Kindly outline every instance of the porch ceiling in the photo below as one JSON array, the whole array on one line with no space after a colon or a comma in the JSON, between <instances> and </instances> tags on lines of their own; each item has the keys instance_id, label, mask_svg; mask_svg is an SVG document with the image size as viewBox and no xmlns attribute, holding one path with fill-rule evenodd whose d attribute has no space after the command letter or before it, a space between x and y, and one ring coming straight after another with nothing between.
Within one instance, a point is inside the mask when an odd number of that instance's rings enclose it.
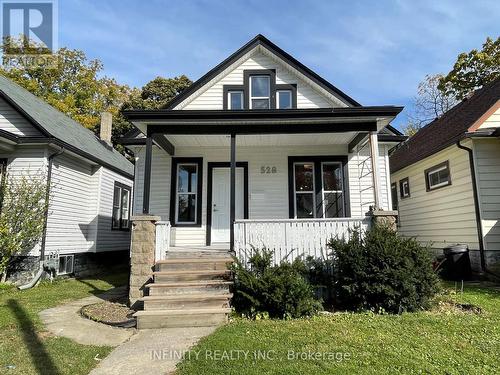
<instances>
[{"instance_id":1,"label":"porch ceiling","mask_svg":"<svg viewBox=\"0 0 500 375\"><path fill-rule=\"evenodd\" d=\"M257 135L236 135L236 145L241 147L250 146L288 146L311 145L329 145L348 144L359 132L345 132L341 133L327 133L305 134L279 134ZM176 147L230 147L230 135L168 135L168 140Z\"/></svg>"}]
</instances>

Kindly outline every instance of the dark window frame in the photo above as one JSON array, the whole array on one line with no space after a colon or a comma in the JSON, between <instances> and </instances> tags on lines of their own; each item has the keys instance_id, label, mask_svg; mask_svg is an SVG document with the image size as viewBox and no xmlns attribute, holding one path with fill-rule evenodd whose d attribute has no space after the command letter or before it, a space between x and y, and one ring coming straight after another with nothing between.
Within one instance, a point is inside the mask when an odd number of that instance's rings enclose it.
<instances>
[{"instance_id":1,"label":"dark window frame","mask_svg":"<svg viewBox=\"0 0 500 375\"><path fill-rule=\"evenodd\" d=\"M278 91L291 91L292 108L290 109L296 109L297 107L297 84L277 84L275 85L276 89L276 106L277 108L279 104L278 101Z\"/></svg>"},{"instance_id":2,"label":"dark window frame","mask_svg":"<svg viewBox=\"0 0 500 375\"><path fill-rule=\"evenodd\" d=\"M322 163L335 162L341 163L342 168L343 180L342 189L343 187L344 211L344 217L348 218L351 217L349 187L348 161L348 157L344 155L326 155L322 156L288 156L288 184L289 206L289 218L292 219L295 217L294 170L294 165L297 163L309 163L314 164L314 188L315 197L319 195L323 197ZM321 212L321 217L316 216L315 218L323 218L323 207L322 200L319 202L315 199L315 212Z\"/></svg>"},{"instance_id":3,"label":"dark window frame","mask_svg":"<svg viewBox=\"0 0 500 375\"><path fill-rule=\"evenodd\" d=\"M424 171L424 174L426 186L426 191L428 192L433 191L452 185L451 172L449 163L449 159L445 161L440 163L429 168ZM448 171L448 176L447 183L440 186L435 187L431 187L430 185L429 178L429 174L433 173L434 171L443 167L444 165Z\"/></svg>"},{"instance_id":4,"label":"dark window frame","mask_svg":"<svg viewBox=\"0 0 500 375\"><path fill-rule=\"evenodd\" d=\"M411 190L409 181L409 177L402 178L399 182L400 197L401 199L405 199L411 197ZM408 186L408 195L406 196L404 195L403 184L405 182L407 182Z\"/></svg>"},{"instance_id":5,"label":"dark window frame","mask_svg":"<svg viewBox=\"0 0 500 375\"><path fill-rule=\"evenodd\" d=\"M130 231L131 221L130 222L131 212L131 204L132 190L131 186L115 181L113 188L113 197L111 217L111 230L116 231ZM119 211L119 226L115 227L113 224L113 213L115 205L115 190L118 186L122 190L127 190L129 194L128 199L128 216L127 220L128 222L127 226L123 226L122 220L122 195L120 192Z\"/></svg>"},{"instance_id":6,"label":"dark window frame","mask_svg":"<svg viewBox=\"0 0 500 375\"><path fill-rule=\"evenodd\" d=\"M399 196L398 191L397 184L398 183L395 182L391 183L391 190L392 210L398 210L398 200Z\"/></svg>"},{"instance_id":7,"label":"dark window frame","mask_svg":"<svg viewBox=\"0 0 500 375\"><path fill-rule=\"evenodd\" d=\"M223 109L226 110L232 110L237 111L237 109L230 109L229 107L229 103L228 98L229 92L235 91L242 92L243 98L243 109L246 109L245 104L246 100L245 95L244 85L223 85Z\"/></svg>"},{"instance_id":8,"label":"dark window frame","mask_svg":"<svg viewBox=\"0 0 500 375\"><path fill-rule=\"evenodd\" d=\"M202 195L203 177L203 157L172 157L171 182L169 217L171 226L176 227L202 227ZM197 164L197 169L198 173L197 180L196 209L196 218L195 223L176 223L177 187L177 170L179 164Z\"/></svg>"}]
</instances>

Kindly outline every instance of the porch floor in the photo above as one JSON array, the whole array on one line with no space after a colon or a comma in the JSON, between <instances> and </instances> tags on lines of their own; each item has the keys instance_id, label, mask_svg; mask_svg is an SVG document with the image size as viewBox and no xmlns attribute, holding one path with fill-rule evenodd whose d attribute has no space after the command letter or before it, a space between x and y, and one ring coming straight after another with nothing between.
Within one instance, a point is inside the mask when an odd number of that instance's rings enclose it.
<instances>
[{"instance_id":1,"label":"porch floor","mask_svg":"<svg viewBox=\"0 0 500 375\"><path fill-rule=\"evenodd\" d=\"M230 256L229 244L223 243L225 244L214 244L210 246L175 246L169 247L167 254L167 258L181 258L214 257L223 257Z\"/></svg>"}]
</instances>

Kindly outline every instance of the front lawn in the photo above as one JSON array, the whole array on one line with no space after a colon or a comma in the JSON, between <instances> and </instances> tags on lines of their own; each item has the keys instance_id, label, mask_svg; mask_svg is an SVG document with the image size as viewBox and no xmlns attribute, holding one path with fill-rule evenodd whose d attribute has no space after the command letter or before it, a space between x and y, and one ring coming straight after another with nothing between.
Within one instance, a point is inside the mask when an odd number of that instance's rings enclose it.
<instances>
[{"instance_id":1,"label":"front lawn","mask_svg":"<svg viewBox=\"0 0 500 375\"><path fill-rule=\"evenodd\" d=\"M482 313L463 312L447 304L430 312L410 313L399 315L383 315L348 313L339 313L307 319L285 321L271 320L253 321L238 319L205 338L185 356L184 360L179 366L179 374L354 374L418 373L477 374L492 374L498 371L498 354L500 350L500 291L478 286L466 286L463 294L451 292L442 298L460 303L468 303L481 307Z\"/></svg>"},{"instance_id":2,"label":"front lawn","mask_svg":"<svg viewBox=\"0 0 500 375\"><path fill-rule=\"evenodd\" d=\"M4 285L0 286L0 374L42 374L46 375L79 374L86 374L98 364L98 360L103 358L111 351L111 347L104 347L80 345L68 339L54 336L45 330L38 316L38 312L72 300L87 297L94 294L98 294L117 286L127 284L127 274L117 274L102 277L98 279L68 280L62 280L51 283L45 282L35 288L25 291L21 291Z\"/></svg>"}]
</instances>

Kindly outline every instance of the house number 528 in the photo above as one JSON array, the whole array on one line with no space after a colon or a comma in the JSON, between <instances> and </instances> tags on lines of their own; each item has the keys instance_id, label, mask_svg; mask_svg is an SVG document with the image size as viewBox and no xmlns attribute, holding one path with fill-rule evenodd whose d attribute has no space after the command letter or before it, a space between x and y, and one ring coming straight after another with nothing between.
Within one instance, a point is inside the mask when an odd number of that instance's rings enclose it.
<instances>
[{"instance_id":1,"label":"house number 528","mask_svg":"<svg viewBox=\"0 0 500 375\"><path fill-rule=\"evenodd\" d=\"M261 174L272 174L277 173L277 169L276 166L261 166Z\"/></svg>"}]
</instances>

